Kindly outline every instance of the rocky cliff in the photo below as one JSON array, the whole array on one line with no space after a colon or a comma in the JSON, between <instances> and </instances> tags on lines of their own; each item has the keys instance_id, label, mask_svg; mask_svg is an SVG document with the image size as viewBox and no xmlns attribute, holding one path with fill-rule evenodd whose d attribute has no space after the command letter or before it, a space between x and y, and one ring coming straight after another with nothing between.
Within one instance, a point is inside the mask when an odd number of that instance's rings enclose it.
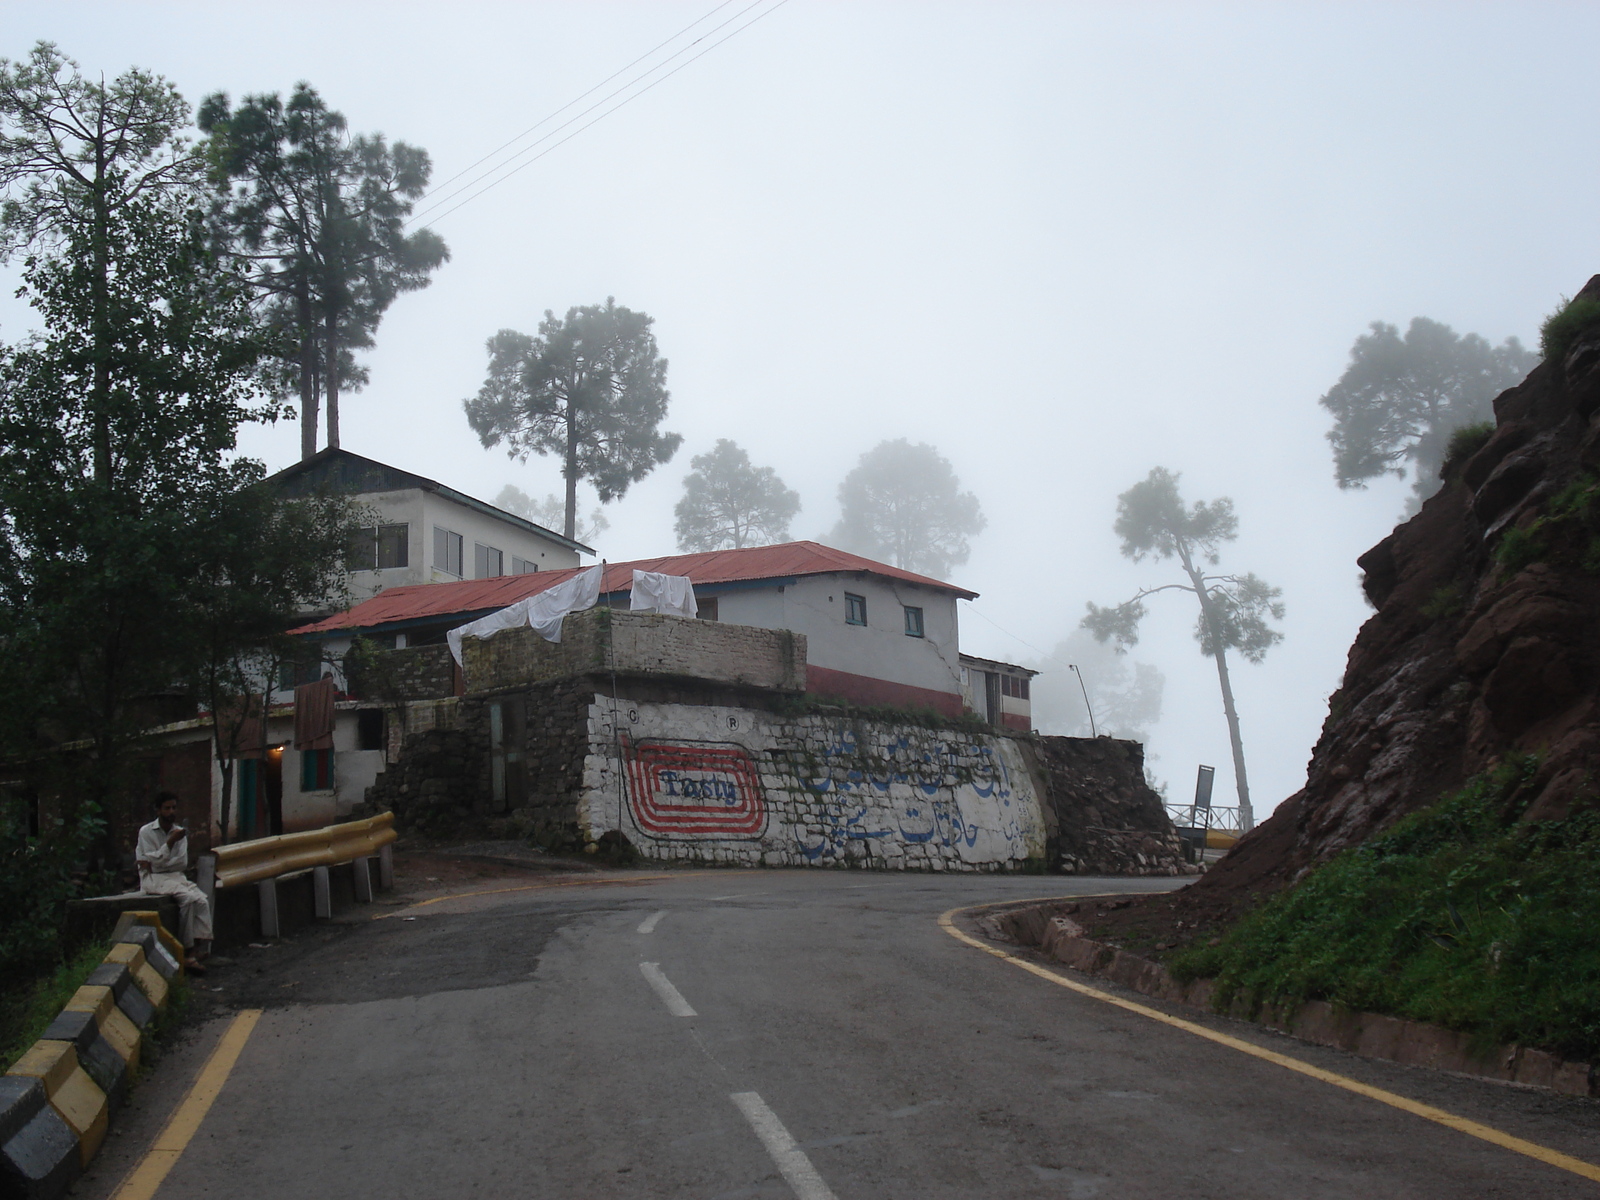
<instances>
[{"instance_id":1,"label":"rocky cliff","mask_svg":"<svg viewBox=\"0 0 1600 1200\"><path fill-rule=\"evenodd\" d=\"M1558 819L1595 791L1600 758L1600 484L1600 326L1590 325L1563 352L1496 399L1494 433L1446 463L1446 483L1414 516L1359 559L1366 593L1376 612L1360 630L1309 765L1307 784L1190 890L1189 904L1221 910L1281 886L1345 847L1357 844L1514 751L1538 754L1541 760L1524 820ZM1594 277L1576 299L1600 301L1600 276Z\"/></svg>"}]
</instances>

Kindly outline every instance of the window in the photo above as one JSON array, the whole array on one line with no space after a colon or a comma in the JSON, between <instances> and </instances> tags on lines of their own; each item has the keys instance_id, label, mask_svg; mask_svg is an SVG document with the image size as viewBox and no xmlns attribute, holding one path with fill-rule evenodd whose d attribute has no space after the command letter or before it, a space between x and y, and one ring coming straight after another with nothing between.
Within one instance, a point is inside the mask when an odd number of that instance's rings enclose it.
<instances>
[{"instance_id":1,"label":"window","mask_svg":"<svg viewBox=\"0 0 1600 1200\"><path fill-rule=\"evenodd\" d=\"M330 749L325 750L301 750L301 792L307 792L330 789L334 786L333 758L334 752Z\"/></svg>"},{"instance_id":2,"label":"window","mask_svg":"<svg viewBox=\"0 0 1600 1200\"><path fill-rule=\"evenodd\" d=\"M481 544L475 544L475 578L480 579L500 577L504 575L504 554L499 549Z\"/></svg>"},{"instance_id":3,"label":"window","mask_svg":"<svg viewBox=\"0 0 1600 1200\"><path fill-rule=\"evenodd\" d=\"M846 614L846 623L855 625L866 626L867 620L866 601L865 597L845 592Z\"/></svg>"},{"instance_id":4,"label":"window","mask_svg":"<svg viewBox=\"0 0 1600 1200\"><path fill-rule=\"evenodd\" d=\"M346 556L346 568L350 571L384 569L408 566L409 527L405 523L373 526L360 529L354 537Z\"/></svg>"},{"instance_id":5,"label":"window","mask_svg":"<svg viewBox=\"0 0 1600 1200\"><path fill-rule=\"evenodd\" d=\"M435 569L458 576L463 576L463 562L464 540L462 535L436 526L434 530L434 556L433 565Z\"/></svg>"},{"instance_id":6,"label":"window","mask_svg":"<svg viewBox=\"0 0 1600 1200\"><path fill-rule=\"evenodd\" d=\"M1029 699L1029 680L1024 677L1016 677L1008 675L1001 675L1001 690L1003 695L1021 699Z\"/></svg>"},{"instance_id":7,"label":"window","mask_svg":"<svg viewBox=\"0 0 1600 1200\"><path fill-rule=\"evenodd\" d=\"M278 690L290 691L302 684L317 682L322 676L322 662L319 650L315 647L302 647L297 649L295 657L281 661L278 665L277 684Z\"/></svg>"},{"instance_id":8,"label":"window","mask_svg":"<svg viewBox=\"0 0 1600 1200\"><path fill-rule=\"evenodd\" d=\"M516 575L536 572L540 569L536 562L513 556L511 574Z\"/></svg>"},{"instance_id":9,"label":"window","mask_svg":"<svg viewBox=\"0 0 1600 1200\"><path fill-rule=\"evenodd\" d=\"M903 605L905 621L905 635L920 638L924 637L923 608Z\"/></svg>"},{"instance_id":10,"label":"window","mask_svg":"<svg viewBox=\"0 0 1600 1200\"><path fill-rule=\"evenodd\" d=\"M703 620L718 621L718 597L697 598L697 617Z\"/></svg>"}]
</instances>

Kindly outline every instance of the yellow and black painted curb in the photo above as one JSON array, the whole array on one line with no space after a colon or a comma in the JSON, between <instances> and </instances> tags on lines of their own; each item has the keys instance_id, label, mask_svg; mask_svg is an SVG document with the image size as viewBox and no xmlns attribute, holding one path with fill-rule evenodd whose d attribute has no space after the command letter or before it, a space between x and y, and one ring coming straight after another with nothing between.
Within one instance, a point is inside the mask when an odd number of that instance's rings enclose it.
<instances>
[{"instance_id":1,"label":"yellow and black painted curb","mask_svg":"<svg viewBox=\"0 0 1600 1200\"><path fill-rule=\"evenodd\" d=\"M167 1004L171 981L182 972L183 948L162 925L156 912L129 912L118 921L111 949L38 1040L0 1080L0 1193L45 1200L63 1195L97 1152L126 1093L139 1060L144 1031Z\"/></svg>"}]
</instances>

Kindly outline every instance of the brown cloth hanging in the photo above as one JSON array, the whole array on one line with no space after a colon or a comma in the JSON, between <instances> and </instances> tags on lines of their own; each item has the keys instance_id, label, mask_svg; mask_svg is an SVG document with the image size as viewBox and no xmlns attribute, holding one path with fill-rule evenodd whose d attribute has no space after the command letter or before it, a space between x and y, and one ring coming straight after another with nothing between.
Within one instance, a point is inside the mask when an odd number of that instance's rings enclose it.
<instances>
[{"instance_id":1,"label":"brown cloth hanging","mask_svg":"<svg viewBox=\"0 0 1600 1200\"><path fill-rule=\"evenodd\" d=\"M295 691L295 730L294 745L297 750L332 750L335 713L335 688L333 678L325 678L316 682L298 686Z\"/></svg>"}]
</instances>

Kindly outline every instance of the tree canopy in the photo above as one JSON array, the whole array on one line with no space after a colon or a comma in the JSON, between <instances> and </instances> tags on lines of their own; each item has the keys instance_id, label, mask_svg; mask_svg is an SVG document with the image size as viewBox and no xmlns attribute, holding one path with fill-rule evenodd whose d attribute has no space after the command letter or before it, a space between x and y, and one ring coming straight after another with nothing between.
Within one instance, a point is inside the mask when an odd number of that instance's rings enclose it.
<instances>
[{"instance_id":1,"label":"tree canopy","mask_svg":"<svg viewBox=\"0 0 1600 1200\"><path fill-rule=\"evenodd\" d=\"M572 307L562 319L548 309L535 337L505 328L488 340L489 366L486 380L476 397L462 402L470 424L486 448L505 441L510 457L525 462L531 453L560 456L566 486L564 535L575 538L578 480L589 479L603 503L611 502L677 451L682 435L659 431L671 397L665 385L668 362L660 357L650 316L617 305L610 297L603 306Z\"/></svg>"},{"instance_id":2,"label":"tree canopy","mask_svg":"<svg viewBox=\"0 0 1600 1200\"><path fill-rule=\"evenodd\" d=\"M675 507L677 544L680 551L702 551L777 543L788 539L790 522L802 507L799 494L785 486L772 467L753 467L746 451L729 439L719 439L712 450L691 459L692 472L684 480L684 494Z\"/></svg>"},{"instance_id":3,"label":"tree canopy","mask_svg":"<svg viewBox=\"0 0 1600 1200\"><path fill-rule=\"evenodd\" d=\"M496 506L519 515L552 530L563 526L565 518L565 506L562 498L552 494L537 498L508 483L497 495L494 502ZM576 523L575 540L590 545L611 526L601 507L596 507Z\"/></svg>"},{"instance_id":4,"label":"tree canopy","mask_svg":"<svg viewBox=\"0 0 1600 1200\"><path fill-rule=\"evenodd\" d=\"M1451 435L1457 428L1493 419L1492 401L1500 392L1520 382L1540 359L1512 336L1496 347L1477 334L1458 335L1448 326L1424 317L1415 317L1402 338L1396 326L1376 322L1352 346L1349 365L1337 383L1318 402L1334 416L1334 427L1326 434L1333 448L1336 478L1341 488L1359 488L1384 475L1413 479L1414 505L1432 494L1440 485L1439 473Z\"/></svg>"},{"instance_id":5,"label":"tree canopy","mask_svg":"<svg viewBox=\"0 0 1600 1200\"><path fill-rule=\"evenodd\" d=\"M971 539L988 524L975 494L962 491L952 465L932 446L903 439L885 441L864 454L838 488L841 517L828 539L840 548L889 562L899 567L935 577L944 577L952 568L968 561Z\"/></svg>"},{"instance_id":6,"label":"tree canopy","mask_svg":"<svg viewBox=\"0 0 1600 1200\"><path fill-rule=\"evenodd\" d=\"M1221 545L1236 539L1238 522L1229 498L1185 504L1179 492L1177 475L1159 466L1118 498L1118 515L1113 529L1122 540L1121 553L1132 561L1177 559L1186 580L1142 589L1121 604L1102 608L1090 602L1082 625L1101 642L1113 641L1124 651L1138 642L1138 627L1147 613L1146 598L1167 591L1185 591L1196 597L1199 611L1194 634L1203 654L1215 662L1230 736L1242 828L1251 828L1253 819L1240 726L1227 663L1227 651L1236 650L1248 661L1258 664L1283 635L1270 624L1285 617L1279 590L1254 575L1206 574L1204 567L1219 562Z\"/></svg>"},{"instance_id":7,"label":"tree canopy","mask_svg":"<svg viewBox=\"0 0 1600 1200\"><path fill-rule=\"evenodd\" d=\"M208 135L204 149L218 197L214 224L227 250L247 266L263 322L276 336L266 378L279 394L299 396L303 460L316 452L319 405L326 400L328 446L340 446L339 403L342 389L358 390L369 378L355 352L371 347L381 318L400 293L428 287L431 275L450 255L444 241L429 228L405 231L405 220L427 188L432 168L427 151L403 142L388 143L382 134L350 135L344 115L330 109L310 84L301 81L285 103L276 93L245 97L235 110L224 92L211 95L201 104L197 123Z\"/></svg>"}]
</instances>

